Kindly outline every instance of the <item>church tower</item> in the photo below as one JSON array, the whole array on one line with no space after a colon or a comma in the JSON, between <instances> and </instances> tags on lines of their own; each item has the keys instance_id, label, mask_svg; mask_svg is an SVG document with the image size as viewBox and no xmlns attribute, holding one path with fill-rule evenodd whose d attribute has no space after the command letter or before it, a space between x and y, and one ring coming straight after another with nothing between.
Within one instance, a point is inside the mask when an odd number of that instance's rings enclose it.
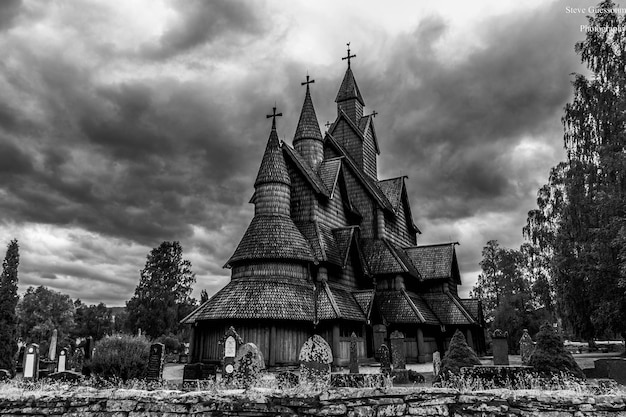
<instances>
[{"instance_id":1,"label":"church tower","mask_svg":"<svg viewBox=\"0 0 626 417\"><path fill-rule=\"evenodd\" d=\"M294 148L298 152L314 171L316 172L324 157L323 144L323 140L315 111L311 97L309 85L316 81L310 80L307 74L307 81L300 84L306 85L306 92L304 101L299 120L294 137L293 144Z\"/></svg>"},{"instance_id":2,"label":"church tower","mask_svg":"<svg viewBox=\"0 0 626 417\"><path fill-rule=\"evenodd\" d=\"M358 124L363 116L363 109L365 104L351 69L350 62L351 58L355 58L357 55L350 55L349 43L347 56L341 59L347 59L348 66L341 85L335 100L337 104L338 114L342 111L348 116L353 123Z\"/></svg>"}]
</instances>

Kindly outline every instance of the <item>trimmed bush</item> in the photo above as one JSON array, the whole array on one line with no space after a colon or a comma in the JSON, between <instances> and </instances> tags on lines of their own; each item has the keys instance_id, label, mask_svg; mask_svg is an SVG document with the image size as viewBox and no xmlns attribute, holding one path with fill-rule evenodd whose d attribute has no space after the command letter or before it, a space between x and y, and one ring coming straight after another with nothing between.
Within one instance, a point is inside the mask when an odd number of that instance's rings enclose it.
<instances>
[{"instance_id":1,"label":"trimmed bush","mask_svg":"<svg viewBox=\"0 0 626 417\"><path fill-rule=\"evenodd\" d=\"M182 343L173 333L168 335L164 335L154 340L154 343L160 343L164 344L166 353L178 353L181 349Z\"/></svg>"},{"instance_id":2,"label":"trimmed bush","mask_svg":"<svg viewBox=\"0 0 626 417\"><path fill-rule=\"evenodd\" d=\"M457 329L452 338L447 351L442 361L438 378L444 379L448 378L451 374L459 375L461 367L470 367L481 364L475 352L467 345L466 340L462 332Z\"/></svg>"},{"instance_id":3,"label":"trimmed bush","mask_svg":"<svg viewBox=\"0 0 626 417\"><path fill-rule=\"evenodd\" d=\"M96 376L107 379L120 379L125 382L129 379L140 378L146 377L149 354L150 344L145 337L141 337L125 335L114 335L102 339L97 345L96 353L92 359L88 361L87 365Z\"/></svg>"},{"instance_id":4,"label":"trimmed bush","mask_svg":"<svg viewBox=\"0 0 626 417\"><path fill-rule=\"evenodd\" d=\"M581 369L574 359L571 353L565 349L562 340L549 324L543 324L540 330L536 337L537 342L535 351L531 357L529 364L534 367L536 371L542 374L547 375L566 373L578 378L585 379L585 376Z\"/></svg>"}]
</instances>

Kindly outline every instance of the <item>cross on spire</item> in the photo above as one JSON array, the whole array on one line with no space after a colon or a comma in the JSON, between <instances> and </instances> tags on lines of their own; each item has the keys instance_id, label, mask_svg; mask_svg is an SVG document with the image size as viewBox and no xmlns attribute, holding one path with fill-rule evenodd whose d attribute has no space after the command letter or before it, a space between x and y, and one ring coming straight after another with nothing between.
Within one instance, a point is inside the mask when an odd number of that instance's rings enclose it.
<instances>
[{"instance_id":1,"label":"cross on spire","mask_svg":"<svg viewBox=\"0 0 626 417\"><path fill-rule=\"evenodd\" d=\"M274 106L273 109L273 113L270 115L266 115L266 118L271 118L273 119L272 124L272 129L275 129L276 127L276 117L278 117L282 116L282 112L280 113L276 113L276 106Z\"/></svg>"},{"instance_id":2,"label":"cross on spire","mask_svg":"<svg viewBox=\"0 0 626 417\"><path fill-rule=\"evenodd\" d=\"M328 120L325 125L327 129L331 126L331 124Z\"/></svg>"},{"instance_id":3,"label":"cross on spire","mask_svg":"<svg viewBox=\"0 0 626 417\"><path fill-rule=\"evenodd\" d=\"M315 82L315 80L310 80L310 77L307 72L306 79L306 81L301 83L301 85L307 85L307 89L309 88L309 84L311 84Z\"/></svg>"},{"instance_id":4,"label":"cross on spire","mask_svg":"<svg viewBox=\"0 0 626 417\"><path fill-rule=\"evenodd\" d=\"M356 57L356 55L350 55L350 42L348 42L347 45L347 55L346 57L342 57L342 60L346 60L347 59L348 64L348 68L350 68L350 59Z\"/></svg>"},{"instance_id":5,"label":"cross on spire","mask_svg":"<svg viewBox=\"0 0 626 417\"><path fill-rule=\"evenodd\" d=\"M373 117L377 117L375 116L379 113L374 110L371 114Z\"/></svg>"}]
</instances>

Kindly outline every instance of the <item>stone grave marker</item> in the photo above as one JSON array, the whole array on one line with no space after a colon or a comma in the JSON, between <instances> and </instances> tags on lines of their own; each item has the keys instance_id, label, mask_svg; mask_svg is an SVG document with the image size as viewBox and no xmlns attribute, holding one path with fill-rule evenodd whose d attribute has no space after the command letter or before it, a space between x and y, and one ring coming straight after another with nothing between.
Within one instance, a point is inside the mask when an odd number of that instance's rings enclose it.
<instances>
[{"instance_id":1,"label":"stone grave marker","mask_svg":"<svg viewBox=\"0 0 626 417\"><path fill-rule=\"evenodd\" d=\"M20 346L19 349L17 358L17 362L16 371L19 372L23 372L23 365L25 356L26 346Z\"/></svg>"},{"instance_id":2,"label":"stone grave marker","mask_svg":"<svg viewBox=\"0 0 626 417\"><path fill-rule=\"evenodd\" d=\"M32 344L28 345L25 354L23 369L24 369L24 374L23 378L26 380L37 381L39 374L39 346L33 342Z\"/></svg>"},{"instance_id":3,"label":"stone grave marker","mask_svg":"<svg viewBox=\"0 0 626 417\"><path fill-rule=\"evenodd\" d=\"M163 373L163 369L165 354L165 348L164 344L160 343L153 343L150 347L150 351L149 355L146 379L150 381L158 381L162 379Z\"/></svg>"},{"instance_id":4,"label":"stone grave marker","mask_svg":"<svg viewBox=\"0 0 626 417\"><path fill-rule=\"evenodd\" d=\"M508 350L508 332L504 332L497 328L493 333L492 338L493 362L494 365L509 365Z\"/></svg>"},{"instance_id":5,"label":"stone grave marker","mask_svg":"<svg viewBox=\"0 0 626 417\"><path fill-rule=\"evenodd\" d=\"M373 326L373 336L375 356L376 361L381 359L378 356L379 349L381 345L385 343L385 340L387 336L387 330L385 325L378 324Z\"/></svg>"},{"instance_id":6,"label":"stone grave marker","mask_svg":"<svg viewBox=\"0 0 626 417\"><path fill-rule=\"evenodd\" d=\"M248 389L255 384L259 379L262 371L265 367L265 364L263 356L259 348L254 343L246 343L240 346L234 359L233 365L234 369L232 381L236 386Z\"/></svg>"},{"instance_id":7,"label":"stone grave marker","mask_svg":"<svg viewBox=\"0 0 626 417\"><path fill-rule=\"evenodd\" d=\"M435 351L433 354L433 374L435 377L439 374L441 367L441 355L439 351Z\"/></svg>"},{"instance_id":8,"label":"stone grave marker","mask_svg":"<svg viewBox=\"0 0 626 417\"><path fill-rule=\"evenodd\" d=\"M392 365L393 369L406 369L405 339L405 335L403 333L396 330L397 331L392 332L390 336L391 353Z\"/></svg>"},{"instance_id":9,"label":"stone grave marker","mask_svg":"<svg viewBox=\"0 0 626 417\"><path fill-rule=\"evenodd\" d=\"M350 342L349 361L349 372L352 374L359 374L358 355L358 339L354 331L351 336Z\"/></svg>"},{"instance_id":10,"label":"stone grave marker","mask_svg":"<svg viewBox=\"0 0 626 417\"><path fill-rule=\"evenodd\" d=\"M84 356L86 360L91 359L93 353L94 347L94 345L93 338L90 336L86 338L84 348Z\"/></svg>"},{"instance_id":11,"label":"stone grave marker","mask_svg":"<svg viewBox=\"0 0 626 417\"><path fill-rule=\"evenodd\" d=\"M58 339L58 334L57 329L54 329L51 336L50 345L48 351L48 360L52 361L56 361L56 355Z\"/></svg>"},{"instance_id":12,"label":"stone grave marker","mask_svg":"<svg viewBox=\"0 0 626 417\"><path fill-rule=\"evenodd\" d=\"M234 366L235 358L240 346L243 345L243 340L231 325L225 333L221 341L223 348L222 377L228 382L232 377L235 369Z\"/></svg>"},{"instance_id":13,"label":"stone grave marker","mask_svg":"<svg viewBox=\"0 0 626 417\"><path fill-rule=\"evenodd\" d=\"M523 365L529 365L530 361L530 358L534 352L535 346L534 342L529 334L527 329L524 329L521 337L519 342L520 346L520 354Z\"/></svg>"},{"instance_id":14,"label":"stone grave marker","mask_svg":"<svg viewBox=\"0 0 626 417\"><path fill-rule=\"evenodd\" d=\"M386 344L382 344L378 349L378 353L380 364L380 372L385 375L389 375L391 373L391 369L390 354L389 349Z\"/></svg>"},{"instance_id":15,"label":"stone grave marker","mask_svg":"<svg viewBox=\"0 0 626 417\"><path fill-rule=\"evenodd\" d=\"M319 335L312 335L303 345L299 353L300 371L300 384L313 385L317 387L326 387L330 385L331 367L333 359L332 350L329 344Z\"/></svg>"},{"instance_id":16,"label":"stone grave marker","mask_svg":"<svg viewBox=\"0 0 626 417\"><path fill-rule=\"evenodd\" d=\"M214 364L206 364L198 362L199 363L186 364L183 369L183 389L196 389L202 380L216 380L218 366Z\"/></svg>"},{"instance_id":17,"label":"stone grave marker","mask_svg":"<svg viewBox=\"0 0 626 417\"><path fill-rule=\"evenodd\" d=\"M57 365L57 372L64 372L67 370L68 356L68 352L67 348L62 348L59 352L58 360Z\"/></svg>"},{"instance_id":18,"label":"stone grave marker","mask_svg":"<svg viewBox=\"0 0 626 417\"><path fill-rule=\"evenodd\" d=\"M82 372L84 364L85 358L84 349L81 347L77 347L73 356L74 370L77 372Z\"/></svg>"}]
</instances>

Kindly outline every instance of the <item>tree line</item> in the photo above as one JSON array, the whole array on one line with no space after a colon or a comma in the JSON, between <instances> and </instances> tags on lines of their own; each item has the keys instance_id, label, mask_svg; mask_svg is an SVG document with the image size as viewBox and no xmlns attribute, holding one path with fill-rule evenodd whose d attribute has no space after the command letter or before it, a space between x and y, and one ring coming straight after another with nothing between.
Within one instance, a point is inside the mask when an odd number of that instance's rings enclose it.
<instances>
[{"instance_id":1,"label":"tree line","mask_svg":"<svg viewBox=\"0 0 626 417\"><path fill-rule=\"evenodd\" d=\"M573 81L574 97L565 107L562 119L566 160L551 169L547 183L538 190L537 207L529 212L523 234L527 241L519 251L499 248L496 242L489 242L483 251L482 273L472 295L483 297L492 326L505 326L508 319L533 327L536 319L558 321L567 336L581 340L626 337L626 69L626 33L620 29L626 26L626 16L620 16L613 11L616 4L606 0L597 7L595 16L588 17L590 29L584 40L576 44L575 49L589 70L590 76L575 74Z\"/></svg>"}]
</instances>

